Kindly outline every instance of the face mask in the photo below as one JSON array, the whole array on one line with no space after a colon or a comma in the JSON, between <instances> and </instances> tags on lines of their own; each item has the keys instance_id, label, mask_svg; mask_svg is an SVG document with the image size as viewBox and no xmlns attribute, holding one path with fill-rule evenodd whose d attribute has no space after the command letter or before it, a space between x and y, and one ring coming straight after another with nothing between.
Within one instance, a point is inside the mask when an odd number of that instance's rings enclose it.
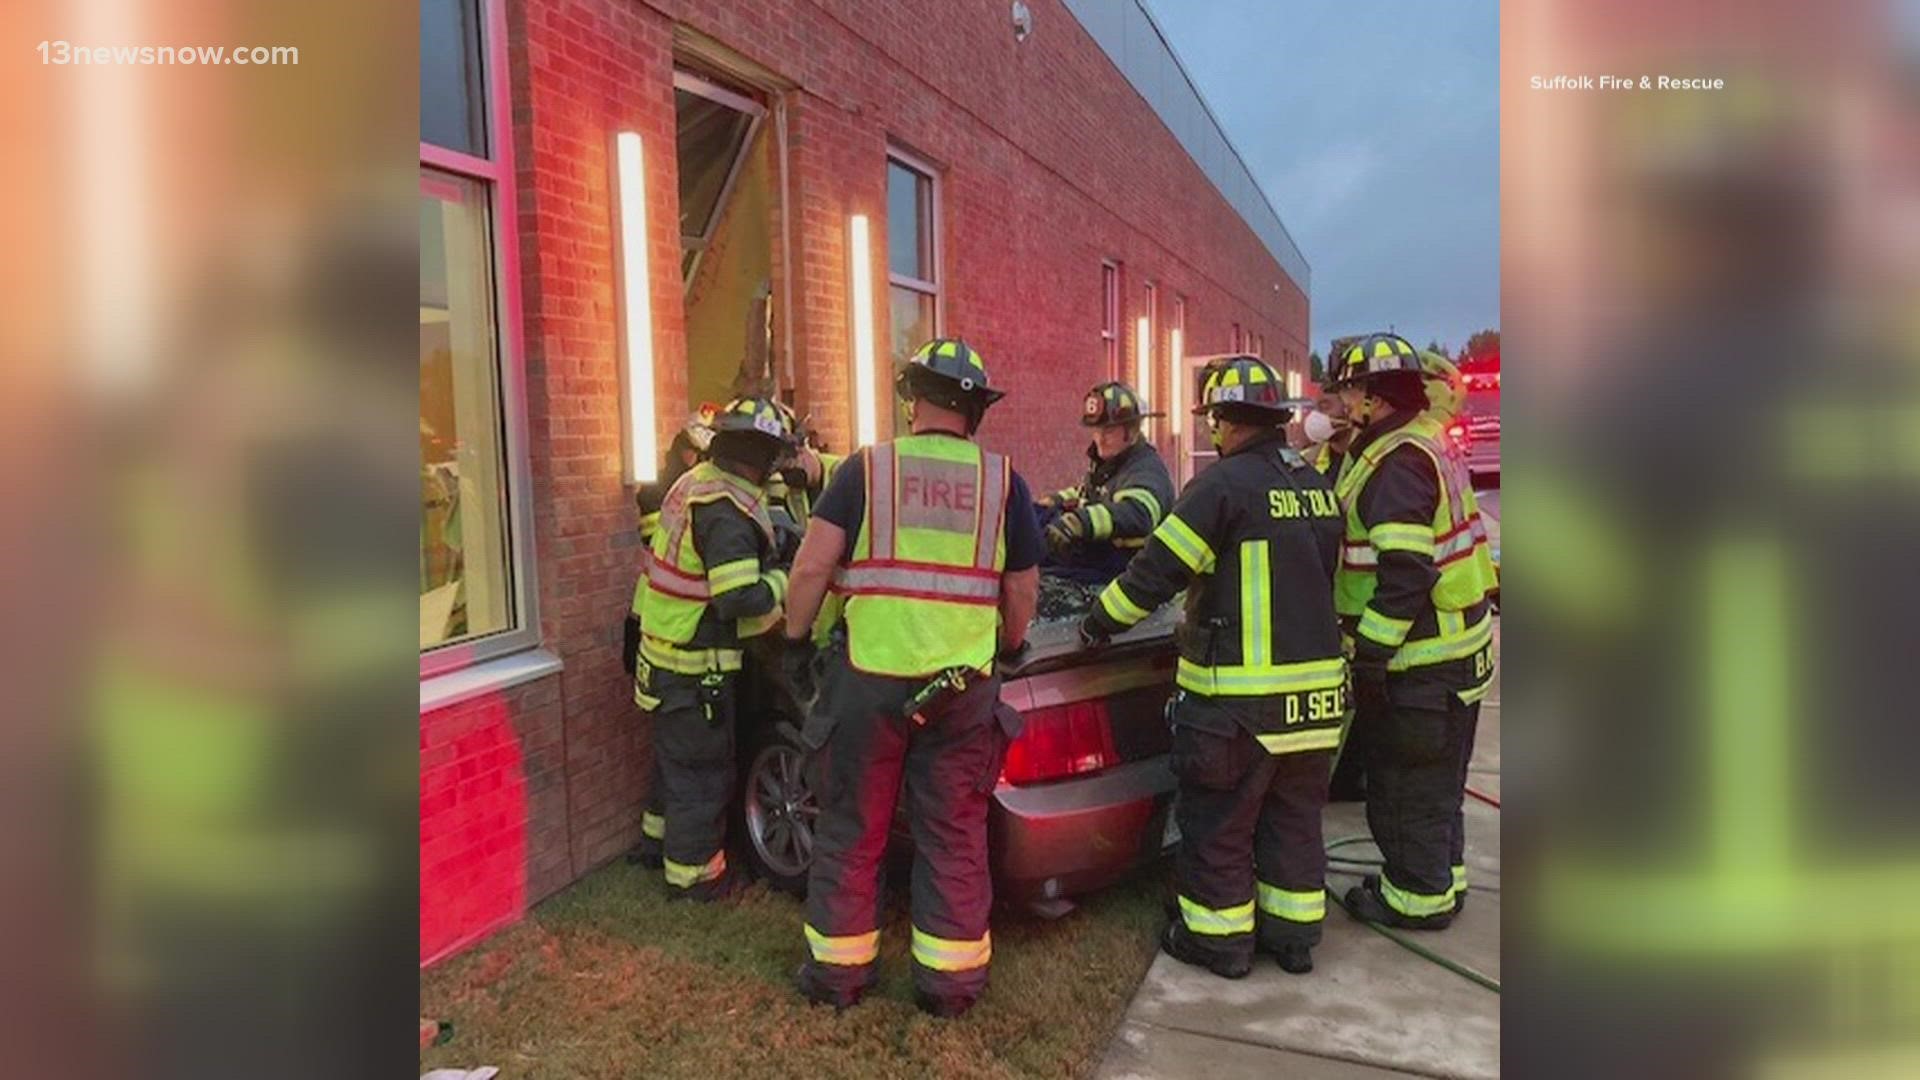
<instances>
[{"instance_id":1,"label":"face mask","mask_svg":"<svg viewBox=\"0 0 1920 1080\"><path fill-rule=\"evenodd\" d=\"M1302 423L1303 433L1310 442L1317 444L1329 442L1335 435L1335 427L1331 418L1325 413L1316 410L1308 413Z\"/></svg>"}]
</instances>

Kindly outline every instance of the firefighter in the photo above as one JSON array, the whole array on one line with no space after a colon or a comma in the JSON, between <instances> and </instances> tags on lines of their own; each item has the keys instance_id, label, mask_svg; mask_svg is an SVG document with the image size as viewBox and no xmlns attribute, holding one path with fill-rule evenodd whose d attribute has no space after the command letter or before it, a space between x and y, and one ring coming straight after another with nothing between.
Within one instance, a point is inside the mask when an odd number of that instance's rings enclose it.
<instances>
[{"instance_id":1,"label":"firefighter","mask_svg":"<svg viewBox=\"0 0 1920 1080\"><path fill-rule=\"evenodd\" d=\"M1411 344L1395 334L1379 332L1350 343L1333 360L1333 381L1358 429L1336 488L1346 522L1335 601L1351 640L1355 726L1365 732L1368 822L1385 861L1381 875L1369 875L1346 895L1346 906L1357 918L1414 929L1443 929L1466 894L1462 801L1481 700L1493 680L1491 594L1495 573L1465 462L1443 429L1426 384L1433 376Z\"/></svg>"},{"instance_id":2,"label":"firefighter","mask_svg":"<svg viewBox=\"0 0 1920 1080\"><path fill-rule=\"evenodd\" d=\"M861 451L844 462L818 504L794 566L783 665L793 683L804 684L812 619L829 583L846 598L843 627L821 657L822 686L803 735L811 748L824 748L818 785L821 806L807 899L805 936L810 954L796 979L808 999L842 1008L855 1004L876 979L878 877L897 798L904 797L915 848L911 885L911 958L917 1005L938 1017L960 1016L986 989L990 951L986 814L1006 743L999 725L997 659L1020 651L1036 602L1042 540L1026 484L1003 457L971 441L987 408L1000 399L977 352L959 340L940 338L923 346L899 372L895 390L905 401L912 434Z\"/></svg>"},{"instance_id":3,"label":"firefighter","mask_svg":"<svg viewBox=\"0 0 1920 1080\"><path fill-rule=\"evenodd\" d=\"M767 486L768 497L774 504L785 506L795 522L803 526L810 516L812 506L832 479L844 457L815 448L812 444L811 432L806 420L800 417L788 406L780 404L795 434L793 450L782 458Z\"/></svg>"},{"instance_id":4,"label":"firefighter","mask_svg":"<svg viewBox=\"0 0 1920 1080\"><path fill-rule=\"evenodd\" d=\"M690 417L671 442L658 480L641 485L636 491L636 507L639 515L638 532L641 545L641 567L624 628L623 666L629 679L636 674L642 610L647 589L648 565L653 535L657 531L661 507L673 483L705 457L713 435L714 406L708 405ZM661 842L665 834L664 791L658 752L654 753L650 767L647 800L643 810L641 839L628 856L628 862L637 862L655 870L662 867ZM640 705L640 695L636 694L636 704Z\"/></svg>"},{"instance_id":5,"label":"firefighter","mask_svg":"<svg viewBox=\"0 0 1920 1080\"><path fill-rule=\"evenodd\" d=\"M1352 428L1338 394L1323 393L1302 421L1302 431L1309 444L1302 451L1309 462L1330 481L1337 476L1352 438Z\"/></svg>"},{"instance_id":6,"label":"firefighter","mask_svg":"<svg viewBox=\"0 0 1920 1080\"><path fill-rule=\"evenodd\" d=\"M1142 437L1143 420L1163 413L1143 411L1137 392L1122 382L1105 382L1090 389L1085 398L1079 423L1092 430L1093 440L1087 448L1088 470L1080 484L1043 497L1040 504L1052 564L1070 576L1084 576L1099 585L1111 580L1144 545L1172 502L1173 488L1169 472L1154 446Z\"/></svg>"},{"instance_id":7,"label":"firefighter","mask_svg":"<svg viewBox=\"0 0 1920 1080\"><path fill-rule=\"evenodd\" d=\"M769 398L733 400L715 418L709 458L688 470L668 492L653 539L635 684L635 700L651 714L664 794L663 863L671 897L711 901L731 893L741 879L728 868L724 848L726 815L734 780L734 717L743 641L777 624L787 587L787 573L774 565L775 540L764 502L763 483L792 438L784 417Z\"/></svg>"},{"instance_id":8,"label":"firefighter","mask_svg":"<svg viewBox=\"0 0 1920 1080\"><path fill-rule=\"evenodd\" d=\"M1281 377L1256 357L1236 355L1211 371L1195 413L1205 415L1221 459L1193 479L1139 556L1103 592L1081 625L1082 641L1095 648L1185 589L1189 598L1178 640L1177 689L1168 711L1174 728L1172 759L1180 787L1175 807L1181 838L1176 857L1178 915L1162 938L1164 952L1230 979L1248 974L1257 949L1269 951L1290 974L1311 971L1311 947L1319 942L1326 904L1321 820L1333 752L1340 735L1346 673L1332 591L1340 540L1339 512L1329 481L1287 445L1283 426L1299 402L1284 400Z\"/></svg>"}]
</instances>

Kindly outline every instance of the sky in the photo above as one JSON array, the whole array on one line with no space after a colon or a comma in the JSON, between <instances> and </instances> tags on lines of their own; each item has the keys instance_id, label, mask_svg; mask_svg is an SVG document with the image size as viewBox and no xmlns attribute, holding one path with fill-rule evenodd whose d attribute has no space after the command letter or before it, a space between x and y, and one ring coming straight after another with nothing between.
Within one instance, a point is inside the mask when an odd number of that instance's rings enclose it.
<instances>
[{"instance_id":1,"label":"sky","mask_svg":"<svg viewBox=\"0 0 1920 1080\"><path fill-rule=\"evenodd\" d=\"M1457 349L1477 329L1499 326L1498 197L1498 8L1496 0L1147 0L1148 9L1311 266L1309 349L1324 354L1331 337L1393 327L1422 347L1433 339Z\"/></svg>"}]
</instances>

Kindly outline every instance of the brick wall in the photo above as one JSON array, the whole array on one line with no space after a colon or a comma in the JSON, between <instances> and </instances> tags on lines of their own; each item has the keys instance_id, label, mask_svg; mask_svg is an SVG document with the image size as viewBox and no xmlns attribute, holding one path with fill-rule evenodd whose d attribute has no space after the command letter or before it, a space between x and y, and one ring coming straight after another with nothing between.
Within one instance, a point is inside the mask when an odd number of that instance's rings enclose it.
<instances>
[{"instance_id":1,"label":"brick wall","mask_svg":"<svg viewBox=\"0 0 1920 1080\"><path fill-rule=\"evenodd\" d=\"M793 322L799 397L837 448L849 446L853 429L846 221L857 212L872 218L878 346L885 355L885 151L897 143L940 167L944 330L973 342L1011 393L989 416L982 441L1009 452L1037 489L1059 485L1083 467L1079 399L1104 373L1100 260L1122 261L1125 377L1134 370L1134 319L1145 311L1144 283L1159 284L1156 402L1166 397L1168 336L1176 296L1186 296L1188 353L1225 352L1232 322L1266 338L1269 358L1306 355L1307 300L1058 0L1032 0L1036 33L1016 46L1003 0L507 0L536 560L544 644L562 657L563 674L422 718L423 959L458 947L630 846L636 838L648 750L618 661L619 629L638 564L630 491L623 485L610 152L615 130L638 130L646 147L659 432L663 445L687 410L685 333L680 305L672 85L676 23L787 80ZM780 222L773 222L776 351L785 338Z\"/></svg>"}]
</instances>

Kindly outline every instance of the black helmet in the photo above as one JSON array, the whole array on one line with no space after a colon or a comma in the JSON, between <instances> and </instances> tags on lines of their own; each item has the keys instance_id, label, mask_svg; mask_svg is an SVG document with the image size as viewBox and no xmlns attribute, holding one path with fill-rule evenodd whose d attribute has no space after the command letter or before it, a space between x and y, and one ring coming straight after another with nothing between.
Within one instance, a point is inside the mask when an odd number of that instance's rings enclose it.
<instances>
[{"instance_id":1,"label":"black helmet","mask_svg":"<svg viewBox=\"0 0 1920 1080\"><path fill-rule=\"evenodd\" d=\"M1087 394L1080 423L1084 426L1092 427L1127 424L1149 417L1164 416L1162 412L1143 411L1141 401L1137 393L1124 382L1110 381L1095 386Z\"/></svg>"},{"instance_id":2,"label":"black helmet","mask_svg":"<svg viewBox=\"0 0 1920 1080\"><path fill-rule=\"evenodd\" d=\"M896 392L906 401L927 396L934 404L956 408L970 403L982 410L1004 397L1004 392L990 387L984 361L980 354L962 340L955 338L937 338L921 346L902 368L896 378Z\"/></svg>"},{"instance_id":3,"label":"black helmet","mask_svg":"<svg viewBox=\"0 0 1920 1080\"><path fill-rule=\"evenodd\" d=\"M742 397L730 402L713 417L712 426L716 437L732 433L762 436L779 444L780 449L791 449L796 445L794 428L790 419L792 412L773 399L766 397Z\"/></svg>"},{"instance_id":4,"label":"black helmet","mask_svg":"<svg viewBox=\"0 0 1920 1080\"><path fill-rule=\"evenodd\" d=\"M1285 385L1279 374L1263 361L1251 355L1237 355L1216 361L1208 367L1208 373L1199 401L1191 411L1198 416L1223 407L1238 406L1280 414L1308 405L1307 401L1285 398Z\"/></svg>"},{"instance_id":5,"label":"black helmet","mask_svg":"<svg viewBox=\"0 0 1920 1080\"><path fill-rule=\"evenodd\" d=\"M1418 376L1426 376L1430 374L1421 361L1419 351L1403 337L1393 333L1373 333L1336 343L1328 370L1328 386L1336 386L1392 372L1411 372Z\"/></svg>"}]
</instances>

